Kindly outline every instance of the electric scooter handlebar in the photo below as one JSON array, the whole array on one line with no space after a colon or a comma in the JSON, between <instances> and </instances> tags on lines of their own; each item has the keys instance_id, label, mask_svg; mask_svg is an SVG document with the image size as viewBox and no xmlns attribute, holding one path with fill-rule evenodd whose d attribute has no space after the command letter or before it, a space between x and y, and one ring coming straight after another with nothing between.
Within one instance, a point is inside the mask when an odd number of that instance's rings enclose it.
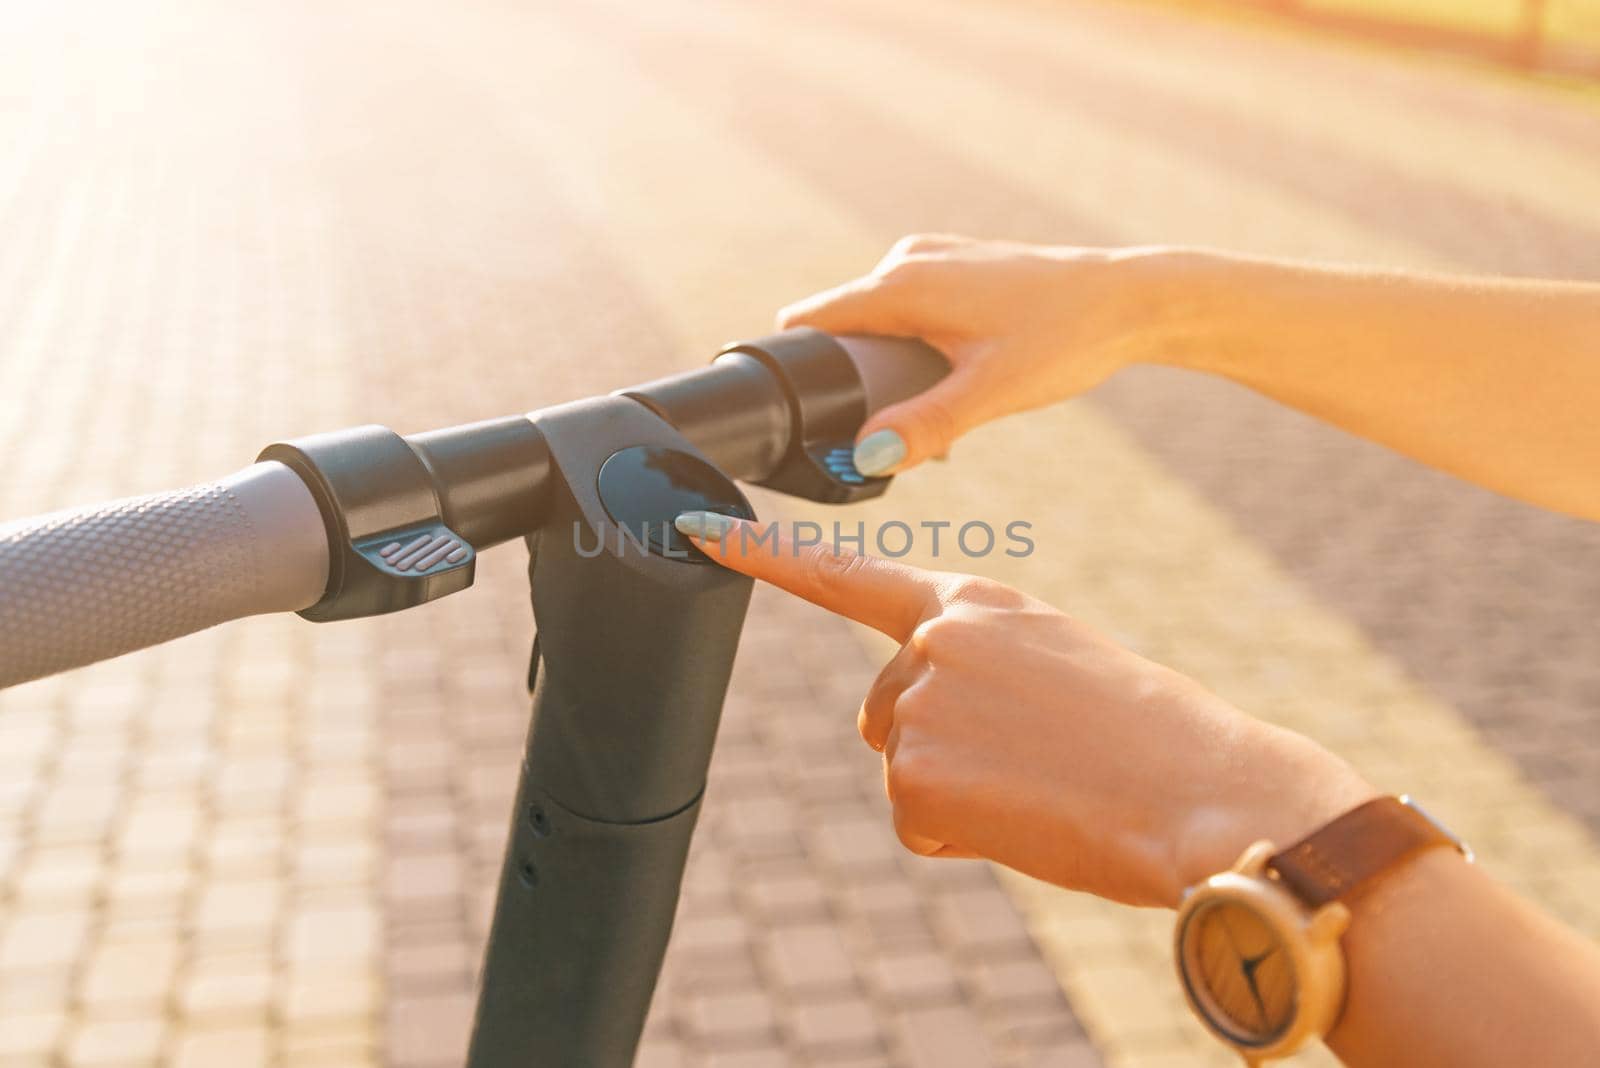
<instances>
[{"instance_id":1,"label":"electric scooter handlebar","mask_svg":"<svg viewBox=\"0 0 1600 1068\"><path fill-rule=\"evenodd\" d=\"M316 621L392 612L469 586L477 550L529 533L540 524L549 459L534 413L402 438L383 427L362 427L269 446L257 463L221 480L0 525L0 688L117 656L248 615L292 610ZM730 346L711 365L622 392L665 419L730 476L813 499L841 503L882 492L887 479L864 479L823 462L849 443L867 414L925 390L948 370L937 352L913 339L835 338L806 329Z\"/></svg>"}]
</instances>

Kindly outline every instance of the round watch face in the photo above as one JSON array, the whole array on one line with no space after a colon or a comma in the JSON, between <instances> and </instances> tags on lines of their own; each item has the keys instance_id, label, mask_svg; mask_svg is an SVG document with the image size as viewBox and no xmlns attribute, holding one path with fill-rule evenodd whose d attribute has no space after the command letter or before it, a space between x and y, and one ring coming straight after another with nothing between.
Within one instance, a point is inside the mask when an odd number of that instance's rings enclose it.
<instances>
[{"instance_id":1,"label":"round watch face","mask_svg":"<svg viewBox=\"0 0 1600 1068\"><path fill-rule=\"evenodd\" d=\"M1181 933L1182 973L1196 1003L1215 1028L1242 1045L1268 1045L1284 1034L1296 1015L1296 980L1290 953L1275 929L1260 913L1240 901L1223 899L1200 906L1187 918Z\"/></svg>"}]
</instances>

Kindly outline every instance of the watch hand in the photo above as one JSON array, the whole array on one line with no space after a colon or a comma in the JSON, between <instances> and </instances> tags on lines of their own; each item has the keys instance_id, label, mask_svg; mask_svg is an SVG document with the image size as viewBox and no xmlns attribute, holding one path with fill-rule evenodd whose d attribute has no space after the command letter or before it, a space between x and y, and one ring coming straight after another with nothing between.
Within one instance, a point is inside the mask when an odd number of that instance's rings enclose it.
<instances>
[{"instance_id":1,"label":"watch hand","mask_svg":"<svg viewBox=\"0 0 1600 1068\"><path fill-rule=\"evenodd\" d=\"M1240 971L1245 979L1251 996L1258 1010L1262 1028L1270 1025L1270 1017L1254 978L1254 970L1263 960L1274 952L1276 947L1270 948L1255 958L1247 957L1240 945L1240 938L1229 918L1224 917L1222 925L1223 932L1235 956L1240 962Z\"/></svg>"},{"instance_id":2,"label":"watch hand","mask_svg":"<svg viewBox=\"0 0 1600 1068\"><path fill-rule=\"evenodd\" d=\"M1254 958L1241 958L1241 969L1252 997L1260 1013L1264 1025L1270 1026L1271 1018L1265 1005L1255 979L1255 972L1260 963L1274 951L1270 950Z\"/></svg>"},{"instance_id":3,"label":"watch hand","mask_svg":"<svg viewBox=\"0 0 1600 1068\"><path fill-rule=\"evenodd\" d=\"M1257 968L1269 957L1277 950L1275 949L1270 949L1254 957L1243 957L1240 965L1247 975L1253 976Z\"/></svg>"}]
</instances>

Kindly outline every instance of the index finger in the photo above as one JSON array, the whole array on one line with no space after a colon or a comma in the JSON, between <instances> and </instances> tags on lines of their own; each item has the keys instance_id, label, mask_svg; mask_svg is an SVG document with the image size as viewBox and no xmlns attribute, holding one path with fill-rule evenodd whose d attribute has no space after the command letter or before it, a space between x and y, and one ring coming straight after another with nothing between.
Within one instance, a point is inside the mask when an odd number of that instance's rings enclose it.
<instances>
[{"instance_id":1,"label":"index finger","mask_svg":"<svg viewBox=\"0 0 1600 1068\"><path fill-rule=\"evenodd\" d=\"M784 536L776 523L762 524L710 512L685 512L674 523L708 557L733 570L770 583L837 614L852 618L904 643L919 624L938 606L939 576L895 561L839 550L823 541L801 543Z\"/></svg>"}]
</instances>

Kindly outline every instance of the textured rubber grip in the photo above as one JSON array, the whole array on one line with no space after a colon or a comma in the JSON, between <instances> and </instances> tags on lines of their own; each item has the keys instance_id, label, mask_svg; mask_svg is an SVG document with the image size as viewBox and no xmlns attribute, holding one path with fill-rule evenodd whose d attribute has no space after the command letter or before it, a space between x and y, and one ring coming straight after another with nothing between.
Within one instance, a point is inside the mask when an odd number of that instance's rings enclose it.
<instances>
[{"instance_id":1,"label":"textured rubber grip","mask_svg":"<svg viewBox=\"0 0 1600 1068\"><path fill-rule=\"evenodd\" d=\"M258 463L220 481L0 525L0 688L163 642L243 615L302 609L319 600L327 582L328 550L324 525L314 499L299 477L281 463Z\"/></svg>"}]
</instances>

